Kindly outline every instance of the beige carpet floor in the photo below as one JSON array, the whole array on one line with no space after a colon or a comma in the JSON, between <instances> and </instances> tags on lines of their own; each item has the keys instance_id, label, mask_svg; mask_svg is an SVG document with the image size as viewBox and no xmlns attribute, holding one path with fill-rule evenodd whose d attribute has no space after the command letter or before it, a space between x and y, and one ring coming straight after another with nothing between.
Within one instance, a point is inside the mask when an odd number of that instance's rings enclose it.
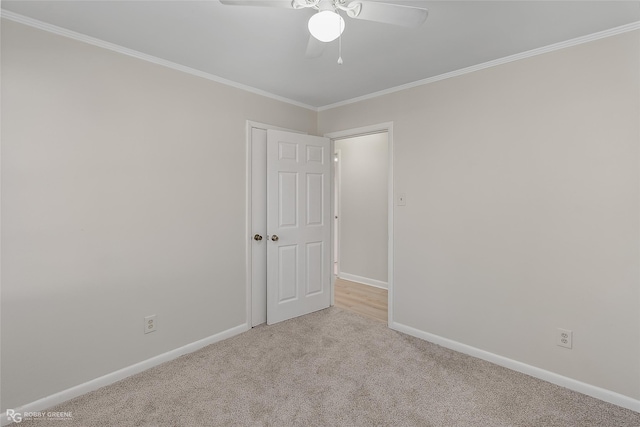
<instances>
[{"instance_id":1,"label":"beige carpet floor","mask_svg":"<svg viewBox=\"0 0 640 427\"><path fill-rule=\"evenodd\" d=\"M50 410L73 412L72 421L26 421L19 425L92 426L422 426L426 427L501 426L616 426L640 426L640 414L586 396L388 329L385 324L336 308L331 308L272 326L261 326L65 403Z\"/></svg>"}]
</instances>

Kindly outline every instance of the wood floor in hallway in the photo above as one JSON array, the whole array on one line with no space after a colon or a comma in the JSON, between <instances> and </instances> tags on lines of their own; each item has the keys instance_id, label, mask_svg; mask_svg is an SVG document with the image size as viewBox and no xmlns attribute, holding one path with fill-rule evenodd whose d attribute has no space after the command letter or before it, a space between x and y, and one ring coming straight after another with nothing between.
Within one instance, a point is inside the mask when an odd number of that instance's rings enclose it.
<instances>
[{"instance_id":1,"label":"wood floor in hallway","mask_svg":"<svg viewBox=\"0 0 640 427\"><path fill-rule=\"evenodd\" d=\"M388 319L388 290L375 287L338 278L336 278L334 292L335 290L335 306L341 308L363 315L367 317L387 323Z\"/></svg>"}]
</instances>

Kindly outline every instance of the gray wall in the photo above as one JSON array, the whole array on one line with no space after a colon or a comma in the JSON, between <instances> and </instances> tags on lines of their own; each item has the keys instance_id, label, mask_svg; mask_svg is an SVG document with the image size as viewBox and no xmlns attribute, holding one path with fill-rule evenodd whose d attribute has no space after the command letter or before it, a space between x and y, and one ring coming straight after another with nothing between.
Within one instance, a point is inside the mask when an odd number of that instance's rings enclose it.
<instances>
[{"instance_id":1,"label":"gray wall","mask_svg":"<svg viewBox=\"0 0 640 427\"><path fill-rule=\"evenodd\" d=\"M386 133L355 137L336 141L335 147L341 154L339 167L340 171L340 240L340 275L345 273L354 276L379 282L375 284L381 286L386 285L388 265L388 137Z\"/></svg>"},{"instance_id":2,"label":"gray wall","mask_svg":"<svg viewBox=\"0 0 640 427\"><path fill-rule=\"evenodd\" d=\"M639 148L640 134L640 39L638 30L384 96L320 112L318 125L320 134L394 121L394 192L407 194L407 205L394 209L394 320L398 323L634 398L640 399L640 185ZM574 347L571 351L555 345L555 332L558 327L574 330Z\"/></svg>"},{"instance_id":3,"label":"gray wall","mask_svg":"<svg viewBox=\"0 0 640 427\"><path fill-rule=\"evenodd\" d=\"M242 324L246 322L245 267L245 124L248 119L315 134L317 113L4 20L2 34L2 409L14 408ZM143 316L157 314L158 331L143 335Z\"/></svg>"}]
</instances>

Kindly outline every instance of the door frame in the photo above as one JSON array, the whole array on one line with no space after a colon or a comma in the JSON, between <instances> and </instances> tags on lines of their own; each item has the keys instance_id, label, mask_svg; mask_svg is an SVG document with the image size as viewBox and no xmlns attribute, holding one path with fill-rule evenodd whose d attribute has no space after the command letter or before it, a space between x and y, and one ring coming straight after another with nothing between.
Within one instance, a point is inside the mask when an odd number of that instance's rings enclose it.
<instances>
[{"instance_id":1,"label":"door frame","mask_svg":"<svg viewBox=\"0 0 640 427\"><path fill-rule=\"evenodd\" d=\"M245 168L246 172L245 177L245 258L245 269L246 315L245 317L248 328L252 328L253 307L252 306L252 272L253 250L253 238L252 221L253 217L252 194L252 129L257 128L265 130L278 130L302 134L308 134L308 133L249 120L246 120L245 135L246 139L245 143L246 151Z\"/></svg>"},{"instance_id":2,"label":"door frame","mask_svg":"<svg viewBox=\"0 0 640 427\"><path fill-rule=\"evenodd\" d=\"M394 219L393 215L394 211L393 158L393 122L385 122L378 124L326 133L322 136L330 138L330 149L333 154L335 147L334 140L361 136L374 133L387 132L388 138L388 275L387 279L388 289L388 325L393 324L394 302L394 233L393 229ZM247 119L246 123L245 134L246 140L245 185L245 265L246 321L248 328L252 327L252 241L252 190L251 186L252 170L252 147L251 128L280 130L297 133L307 134L308 133L253 121ZM335 304L333 265L331 271L332 275L330 289L331 295L331 307ZM334 172L335 164L332 164L331 185L332 189L331 208L333 213L334 189ZM331 260L335 259L333 238L334 234L334 225L332 220L331 231Z\"/></svg>"},{"instance_id":3,"label":"door frame","mask_svg":"<svg viewBox=\"0 0 640 427\"><path fill-rule=\"evenodd\" d=\"M334 168L332 176L333 180L332 187L333 191L332 198L333 222L332 239L335 239L332 242L332 275L335 276L340 272L340 251L339 247L341 228L341 205L340 201L341 193L341 150L333 148L334 146L334 140L331 140L331 144L333 155L333 164Z\"/></svg>"},{"instance_id":4,"label":"door frame","mask_svg":"<svg viewBox=\"0 0 640 427\"><path fill-rule=\"evenodd\" d=\"M377 133L387 132L388 140L388 200L387 204L388 208L388 275L387 279L388 295L388 325L393 324L394 302L394 227L394 202L395 198L394 194L393 153L393 122L387 122L367 126L326 133L323 136L330 138L332 153L335 153L335 140L345 139ZM334 305L334 281L332 281L331 290L331 305ZM332 259L335 259L334 248L334 242L332 242ZM332 194L332 200L336 197ZM332 240L334 235L332 230ZM332 182L332 188L334 187Z\"/></svg>"}]
</instances>

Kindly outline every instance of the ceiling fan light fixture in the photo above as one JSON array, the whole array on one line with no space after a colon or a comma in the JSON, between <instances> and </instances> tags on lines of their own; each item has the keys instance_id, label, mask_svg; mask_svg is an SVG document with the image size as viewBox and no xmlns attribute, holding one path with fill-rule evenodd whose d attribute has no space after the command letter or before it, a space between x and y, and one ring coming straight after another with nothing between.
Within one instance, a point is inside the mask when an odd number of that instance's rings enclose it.
<instances>
[{"instance_id":1,"label":"ceiling fan light fixture","mask_svg":"<svg viewBox=\"0 0 640 427\"><path fill-rule=\"evenodd\" d=\"M344 31L345 25L344 19L336 12L328 10L322 10L310 17L308 24L308 28L312 36L323 42L330 42L338 38L342 33Z\"/></svg>"}]
</instances>

